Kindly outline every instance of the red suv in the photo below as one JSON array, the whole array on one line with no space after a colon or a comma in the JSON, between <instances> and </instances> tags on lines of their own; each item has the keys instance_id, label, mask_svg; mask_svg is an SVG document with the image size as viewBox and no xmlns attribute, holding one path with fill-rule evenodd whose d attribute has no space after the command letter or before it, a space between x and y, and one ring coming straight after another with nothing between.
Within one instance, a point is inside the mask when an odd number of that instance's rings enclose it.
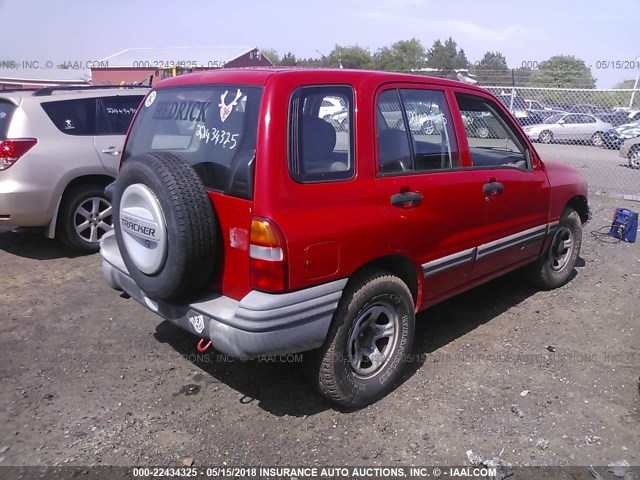
<instances>
[{"instance_id":1,"label":"red suv","mask_svg":"<svg viewBox=\"0 0 640 480\"><path fill-rule=\"evenodd\" d=\"M582 226L588 219L587 186L579 172L560 163L544 162L502 103L484 89L442 79L371 71L225 69L166 79L150 92L138 110L127 138L117 179L109 189L113 197L115 231L104 236L101 247L104 276L112 287L125 292L156 313L200 337L211 340L216 350L240 359L304 351L314 383L329 399L354 408L381 398L395 383L412 349L416 312L516 268L525 267L526 275L542 288L555 288L570 280L580 250ZM429 132L410 128L409 110L418 104L436 113L439 128ZM346 118L339 125L322 118L321 109L327 99L347 106ZM489 139L468 135L463 118L482 118L495 132Z\"/></svg>"}]
</instances>

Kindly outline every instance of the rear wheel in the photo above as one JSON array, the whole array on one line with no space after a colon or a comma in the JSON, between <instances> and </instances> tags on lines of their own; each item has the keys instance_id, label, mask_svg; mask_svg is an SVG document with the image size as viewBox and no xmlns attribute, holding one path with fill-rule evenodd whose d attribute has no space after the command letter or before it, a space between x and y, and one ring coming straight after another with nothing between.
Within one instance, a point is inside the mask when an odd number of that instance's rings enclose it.
<instances>
[{"instance_id":1,"label":"rear wheel","mask_svg":"<svg viewBox=\"0 0 640 480\"><path fill-rule=\"evenodd\" d=\"M602 147L604 144L604 140L601 132L597 132L593 134L592 138L592 142L594 146L598 147Z\"/></svg>"},{"instance_id":2,"label":"rear wheel","mask_svg":"<svg viewBox=\"0 0 640 480\"><path fill-rule=\"evenodd\" d=\"M582 224L579 214L568 206L564 211L547 250L537 261L525 267L525 272L529 280L538 287L547 290L559 287L568 282L574 270L580 252L582 237Z\"/></svg>"},{"instance_id":3,"label":"rear wheel","mask_svg":"<svg viewBox=\"0 0 640 480\"><path fill-rule=\"evenodd\" d=\"M629 155L628 153L629 165L630 167L636 169L640 169L640 147L636 146L630 150Z\"/></svg>"},{"instance_id":4,"label":"rear wheel","mask_svg":"<svg viewBox=\"0 0 640 480\"><path fill-rule=\"evenodd\" d=\"M333 323L324 346L311 354L309 369L316 385L322 394L331 400L347 407L360 407L374 402L382 397L391 389L401 373L412 345L415 326L414 304L411 294L406 284L399 278L383 271L375 270L362 275L346 290L335 313Z\"/></svg>"},{"instance_id":5,"label":"rear wheel","mask_svg":"<svg viewBox=\"0 0 640 480\"><path fill-rule=\"evenodd\" d=\"M553 140L553 135L551 131L545 130L539 134L539 141L543 143L551 143Z\"/></svg>"},{"instance_id":6,"label":"rear wheel","mask_svg":"<svg viewBox=\"0 0 640 480\"><path fill-rule=\"evenodd\" d=\"M195 292L206 285L213 274L218 240L218 224L212 204L199 176L189 163L176 155L165 153L150 153L130 158L124 163L116 180L114 195L114 223L118 246L125 264L135 283L152 299L165 300L175 299Z\"/></svg>"},{"instance_id":7,"label":"rear wheel","mask_svg":"<svg viewBox=\"0 0 640 480\"><path fill-rule=\"evenodd\" d=\"M75 187L64 195L57 221L57 235L63 243L72 249L86 253L96 253L99 249L99 243L105 233L112 229L112 206L105 196L104 187L100 185L89 184Z\"/></svg>"}]
</instances>

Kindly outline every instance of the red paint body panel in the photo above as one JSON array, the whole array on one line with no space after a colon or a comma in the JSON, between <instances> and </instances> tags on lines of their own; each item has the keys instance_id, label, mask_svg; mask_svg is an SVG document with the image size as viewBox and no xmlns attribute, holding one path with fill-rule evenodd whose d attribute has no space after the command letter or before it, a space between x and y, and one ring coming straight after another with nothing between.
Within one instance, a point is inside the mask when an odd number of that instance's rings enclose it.
<instances>
[{"instance_id":1,"label":"red paint body panel","mask_svg":"<svg viewBox=\"0 0 640 480\"><path fill-rule=\"evenodd\" d=\"M209 191L209 196L214 204L220 230L220 235L222 259L222 266L216 274L216 286L222 294L239 300L251 290L249 283L249 232L251 224L251 211L252 205L251 201L224 195L220 193Z\"/></svg>"}]
</instances>

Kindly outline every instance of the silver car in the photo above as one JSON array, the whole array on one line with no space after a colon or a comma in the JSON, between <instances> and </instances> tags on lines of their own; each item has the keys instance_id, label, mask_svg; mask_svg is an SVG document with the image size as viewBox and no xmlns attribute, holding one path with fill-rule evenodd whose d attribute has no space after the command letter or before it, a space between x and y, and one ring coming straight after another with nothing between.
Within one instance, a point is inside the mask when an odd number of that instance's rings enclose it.
<instances>
[{"instance_id":1,"label":"silver car","mask_svg":"<svg viewBox=\"0 0 640 480\"><path fill-rule=\"evenodd\" d=\"M48 87L34 91L0 92L0 227L44 227L45 235L50 238L58 237L71 248L85 252L98 252L100 238L112 228L111 206L104 193L104 187L115 179L126 132L139 104L149 90L145 88Z\"/></svg>"},{"instance_id":2,"label":"silver car","mask_svg":"<svg viewBox=\"0 0 640 480\"><path fill-rule=\"evenodd\" d=\"M548 117L543 123L526 126L523 129L529 138L533 141L539 141L543 143L550 143L554 141L570 141L587 144L588 143L598 146L603 146L603 133L612 128L611 124L603 122L593 115L577 113L560 113Z\"/></svg>"},{"instance_id":3,"label":"silver car","mask_svg":"<svg viewBox=\"0 0 640 480\"><path fill-rule=\"evenodd\" d=\"M630 167L636 169L640 169L640 136L632 138L625 141L622 145L619 152L620 156L628 159L628 163Z\"/></svg>"}]
</instances>

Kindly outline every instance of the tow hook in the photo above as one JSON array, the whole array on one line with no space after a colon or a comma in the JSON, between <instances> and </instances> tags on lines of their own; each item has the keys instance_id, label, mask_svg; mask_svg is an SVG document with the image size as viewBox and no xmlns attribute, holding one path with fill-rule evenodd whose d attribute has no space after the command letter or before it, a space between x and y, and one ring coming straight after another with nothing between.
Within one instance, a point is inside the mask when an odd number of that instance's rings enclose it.
<instances>
[{"instance_id":1,"label":"tow hook","mask_svg":"<svg viewBox=\"0 0 640 480\"><path fill-rule=\"evenodd\" d=\"M212 342L211 340L207 341L203 338L201 338L198 343L196 347L196 348L199 353L204 353L212 347Z\"/></svg>"}]
</instances>

